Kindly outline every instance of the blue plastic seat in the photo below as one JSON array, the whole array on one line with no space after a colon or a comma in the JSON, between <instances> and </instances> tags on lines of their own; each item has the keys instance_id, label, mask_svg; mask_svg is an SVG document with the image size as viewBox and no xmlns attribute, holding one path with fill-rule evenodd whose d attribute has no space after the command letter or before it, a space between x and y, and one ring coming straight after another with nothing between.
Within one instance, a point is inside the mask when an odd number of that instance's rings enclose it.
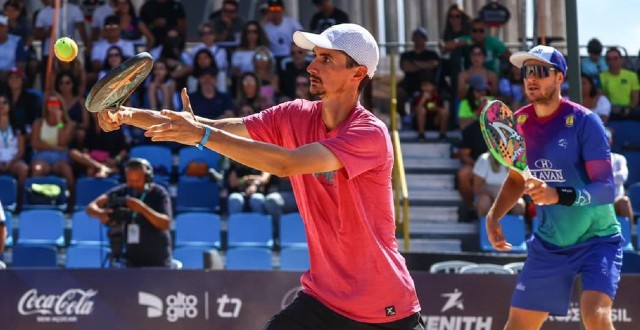
<instances>
[{"instance_id":1,"label":"blue plastic seat","mask_svg":"<svg viewBox=\"0 0 640 330\"><path fill-rule=\"evenodd\" d=\"M22 245L17 245L12 250L12 267L31 267L35 268L56 267L57 265L57 250L54 246L38 245L28 246Z\"/></svg>"},{"instance_id":2,"label":"blue plastic seat","mask_svg":"<svg viewBox=\"0 0 640 330\"><path fill-rule=\"evenodd\" d=\"M510 252L526 252L526 243L525 224L524 219L520 216L507 214L500 221L506 241L512 245ZM496 252L500 252L493 248L488 238L485 225L486 221L486 217L481 217L479 223L480 245L481 251Z\"/></svg>"},{"instance_id":3,"label":"blue plastic seat","mask_svg":"<svg viewBox=\"0 0 640 330\"><path fill-rule=\"evenodd\" d=\"M2 203L2 207L6 210L14 212L16 208L17 196L17 182L14 177L5 175L0 175L0 202Z\"/></svg>"},{"instance_id":4,"label":"blue plastic seat","mask_svg":"<svg viewBox=\"0 0 640 330\"><path fill-rule=\"evenodd\" d=\"M637 133L640 132L640 122L632 120L625 120L613 121L614 120L607 122L607 126L613 129L614 131L612 151L617 152L621 152L625 148L630 146L635 147L640 146L640 134Z\"/></svg>"},{"instance_id":5,"label":"blue plastic seat","mask_svg":"<svg viewBox=\"0 0 640 330\"><path fill-rule=\"evenodd\" d=\"M280 246L285 247L292 247L294 246L303 247L307 246L307 242L305 230L303 220L298 212L282 215L279 223L280 241Z\"/></svg>"},{"instance_id":6,"label":"blue plastic seat","mask_svg":"<svg viewBox=\"0 0 640 330\"><path fill-rule=\"evenodd\" d=\"M173 258L179 260L182 264L182 269L204 269L204 254L208 251L212 251L214 248L203 246L182 246L176 248L173 252Z\"/></svg>"},{"instance_id":7,"label":"blue plastic seat","mask_svg":"<svg viewBox=\"0 0 640 330\"><path fill-rule=\"evenodd\" d=\"M184 147L179 150L178 155L179 164L178 167L178 172L180 175L184 175L188 166L190 162L194 161L205 162L208 164L209 168L213 168L220 171L220 165L221 155L207 148L200 150L195 147Z\"/></svg>"},{"instance_id":8,"label":"blue plastic seat","mask_svg":"<svg viewBox=\"0 0 640 330\"><path fill-rule=\"evenodd\" d=\"M83 209L96 198L110 189L118 185L118 183L115 179L106 178L80 177L76 183L76 193L75 210L79 210Z\"/></svg>"},{"instance_id":9,"label":"blue plastic seat","mask_svg":"<svg viewBox=\"0 0 640 330\"><path fill-rule=\"evenodd\" d=\"M228 221L228 247L273 247L273 229L271 218L269 215L257 213L234 213L229 216Z\"/></svg>"},{"instance_id":10,"label":"blue plastic seat","mask_svg":"<svg viewBox=\"0 0 640 330\"><path fill-rule=\"evenodd\" d=\"M64 227L64 216L62 212L58 210L52 210L43 209L39 210L28 210L20 212L19 221L19 239L14 243L21 245L29 244L42 245L51 245L64 246L64 239L63 235Z\"/></svg>"},{"instance_id":11,"label":"blue plastic seat","mask_svg":"<svg viewBox=\"0 0 640 330\"><path fill-rule=\"evenodd\" d=\"M55 176L46 176L44 177L34 177L26 179L24 185L23 201L22 210L39 209L57 209L63 211L67 209L67 201L68 193L66 180L63 178ZM27 190L32 183L41 184L53 184L58 185L61 189L61 193L56 200L55 204L35 204L29 203L28 194Z\"/></svg>"},{"instance_id":12,"label":"blue plastic seat","mask_svg":"<svg viewBox=\"0 0 640 330\"><path fill-rule=\"evenodd\" d=\"M621 231L622 235L625 240L625 242L623 246L623 250L628 251L633 251L634 249L632 241L632 237L631 224L628 218L619 216L618 215L617 219L621 226Z\"/></svg>"},{"instance_id":13,"label":"blue plastic seat","mask_svg":"<svg viewBox=\"0 0 640 330\"><path fill-rule=\"evenodd\" d=\"M626 151L621 154L624 155L627 161L627 166L629 171L629 175L625 185L629 186L634 184L640 182L640 151ZM636 135L640 135L640 131L636 131Z\"/></svg>"},{"instance_id":14,"label":"blue plastic seat","mask_svg":"<svg viewBox=\"0 0 640 330\"><path fill-rule=\"evenodd\" d=\"M5 246L9 247L13 245L13 226L12 221L13 223L11 212L7 211L9 210L4 210L6 231L7 235L5 243Z\"/></svg>"},{"instance_id":15,"label":"blue plastic seat","mask_svg":"<svg viewBox=\"0 0 640 330\"><path fill-rule=\"evenodd\" d=\"M287 271L306 271L310 266L310 260L308 248L297 247L293 248L285 248L281 250L280 255L280 269Z\"/></svg>"},{"instance_id":16,"label":"blue plastic seat","mask_svg":"<svg viewBox=\"0 0 640 330\"><path fill-rule=\"evenodd\" d=\"M219 192L219 188L217 184L207 179L203 179L191 177L182 177L177 184L176 209L177 212L189 212L193 211L200 212L215 212L218 208L220 203Z\"/></svg>"},{"instance_id":17,"label":"blue plastic seat","mask_svg":"<svg viewBox=\"0 0 640 330\"><path fill-rule=\"evenodd\" d=\"M251 248L236 248L228 250L226 256L226 270L272 270L272 255L270 249L253 247Z\"/></svg>"},{"instance_id":18,"label":"blue plastic seat","mask_svg":"<svg viewBox=\"0 0 640 330\"><path fill-rule=\"evenodd\" d=\"M70 246L66 252L66 260L65 264L66 268L101 268L105 263L108 252L107 248L103 246Z\"/></svg>"},{"instance_id":19,"label":"blue plastic seat","mask_svg":"<svg viewBox=\"0 0 640 330\"><path fill-rule=\"evenodd\" d=\"M216 214L201 212L188 212L179 214L175 218L175 234L176 246L187 246L220 247L220 217Z\"/></svg>"},{"instance_id":20,"label":"blue plastic seat","mask_svg":"<svg viewBox=\"0 0 640 330\"><path fill-rule=\"evenodd\" d=\"M173 164L173 156L170 148L159 145L140 145L131 148L130 157L141 158L147 159L154 169L154 176L158 178L165 179L171 175Z\"/></svg>"},{"instance_id":21,"label":"blue plastic seat","mask_svg":"<svg viewBox=\"0 0 640 330\"><path fill-rule=\"evenodd\" d=\"M83 210L78 210L73 213L71 219L71 240L70 244L74 245L78 244L83 245L109 245L107 234L108 228L97 219L90 216Z\"/></svg>"},{"instance_id":22,"label":"blue plastic seat","mask_svg":"<svg viewBox=\"0 0 640 330\"><path fill-rule=\"evenodd\" d=\"M640 183L636 183L631 185L630 185L627 190L627 195L629 198L631 202L633 210L634 215L634 219L640 217Z\"/></svg>"}]
</instances>

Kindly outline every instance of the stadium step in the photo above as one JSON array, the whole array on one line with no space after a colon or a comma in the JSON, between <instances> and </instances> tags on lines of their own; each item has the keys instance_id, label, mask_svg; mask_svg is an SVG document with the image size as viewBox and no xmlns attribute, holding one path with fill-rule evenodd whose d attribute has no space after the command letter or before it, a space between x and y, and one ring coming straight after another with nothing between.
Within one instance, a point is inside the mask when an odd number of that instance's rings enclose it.
<instances>
[{"instance_id":1,"label":"stadium step","mask_svg":"<svg viewBox=\"0 0 640 330\"><path fill-rule=\"evenodd\" d=\"M410 241L409 251L413 253L418 252L462 252L462 243L460 239L428 239L412 238ZM398 238L397 242L400 252L406 252L404 249L404 241L402 238Z\"/></svg>"},{"instance_id":2,"label":"stadium step","mask_svg":"<svg viewBox=\"0 0 640 330\"><path fill-rule=\"evenodd\" d=\"M416 222L444 222L453 223L458 221L458 207L454 206L413 206L409 208L411 223Z\"/></svg>"},{"instance_id":3,"label":"stadium step","mask_svg":"<svg viewBox=\"0 0 640 330\"><path fill-rule=\"evenodd\" d=\"M407 186L410 191L415 190L435 190L439 191L444 190L450 190L454 189L454 175L450 174L420 174L412 173L410 174L406 174Z\"/></svg>"}]
</instances>

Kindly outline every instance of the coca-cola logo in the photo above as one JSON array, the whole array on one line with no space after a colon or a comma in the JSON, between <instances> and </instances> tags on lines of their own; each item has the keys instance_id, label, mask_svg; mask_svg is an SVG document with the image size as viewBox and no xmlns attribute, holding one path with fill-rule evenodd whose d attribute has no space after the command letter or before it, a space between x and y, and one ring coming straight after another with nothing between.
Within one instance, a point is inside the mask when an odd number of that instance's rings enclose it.
<instances>
[{"instance_id":1,"label":"coca-cola logo","mask_svg":"<svg viewBox=\"0 0 640 330\"><path fill-rule=\"evenodd\" d=\"M78 289L70 289L58 295L52 294L51 295L43 294L39 295L36 289L31 289L24 293L20 299L18 305L18 312L22 315L62 315L69 316L88 315L92 313L94 306L94 302L90 299L95 296L99 291L91 289L86 290Z\"/></svg>"}]
</instances>

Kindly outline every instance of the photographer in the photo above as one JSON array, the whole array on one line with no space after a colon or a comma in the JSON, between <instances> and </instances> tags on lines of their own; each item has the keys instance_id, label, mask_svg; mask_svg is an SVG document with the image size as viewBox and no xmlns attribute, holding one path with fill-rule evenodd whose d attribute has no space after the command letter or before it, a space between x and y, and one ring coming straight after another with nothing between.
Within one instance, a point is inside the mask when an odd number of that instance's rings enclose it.
<instances>
[{"instance_id":1,"label":"photographer","mask_svg":"<svg viewBox=\"0 0 640 330\"><path fill-rule=\"evenodd\" d=\"M132 158L124 165L125 171L126 184L120 185L101 195L89 204L86 210L89 215L98 218L101 222L109 227L109 238L113 258L118 262L124 245L124 256L127 267L171 267L171 243L169 230L172 217L170 199L169 195L163 187L153 183L153 169L147 160L139 158Z\"/></svg>"}]
</instances>

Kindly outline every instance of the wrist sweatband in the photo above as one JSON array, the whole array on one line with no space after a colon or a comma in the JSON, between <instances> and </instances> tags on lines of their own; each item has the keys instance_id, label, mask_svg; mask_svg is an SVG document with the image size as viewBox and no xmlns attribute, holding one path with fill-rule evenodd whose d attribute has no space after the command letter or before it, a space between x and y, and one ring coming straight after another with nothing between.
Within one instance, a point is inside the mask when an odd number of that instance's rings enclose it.
<instances>
[{"instance_id":1,"label":"wrist sweatband","mask_svg":"<svg viewBox=\"0 0 640 330\"><path fill-rule=\"evenodd\" d=\"M557 204L561 205L570 206L574 204L576 200L577 195L576 190L572 187L558 187L556 188L558 195L558 200Z\"/></svg>"},{"instance_id":2,"label":"wrist sweatband","mask_svg":"<svg viewBox=\"0 0 640 330\"><path fill-rule=\"evenodd\" d=\"M205 145L208 141L211 133L211 129L209 127L205 127L205 132L200 142L196 144L196 146L199 150L203 150L203 149Z\"/></svg>"}]
</instances>

